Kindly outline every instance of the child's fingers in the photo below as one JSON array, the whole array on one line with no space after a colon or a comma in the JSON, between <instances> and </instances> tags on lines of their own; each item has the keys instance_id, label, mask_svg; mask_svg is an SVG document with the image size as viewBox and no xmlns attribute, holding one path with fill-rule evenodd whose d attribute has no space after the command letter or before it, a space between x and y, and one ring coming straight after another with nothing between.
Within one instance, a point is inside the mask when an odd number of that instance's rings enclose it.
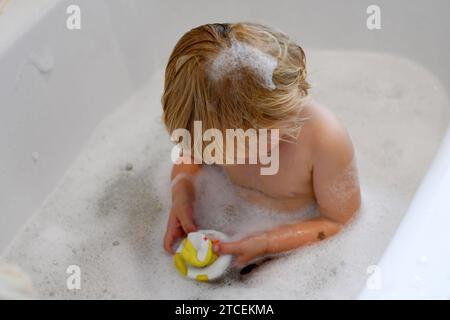
<instances>
[{"instance_id":1,"label":"child's fingers","mask_svg":"<svg viewBox=\"0 0 450 320\"><path fill-rule=\"evenodd\" d=\"M175 217L171 217L170 219L169 217L169 224L168 224L166 233L164 239L164 248L169 254L173 254L174 253L173 246L174 242L179 238L183 237L185 235L181 226Z\"/></svg>"},{"instance_id":2,"label":"child's fingers","mask_svg":"<svg viewBox=\"0 0 450 320\"><path fill-rule=\"evenodd\" d=\"M174 243L174 238L173 233L168 231L165 236L164 239L164 249L165 249L167 253L172 254L174 253L174 251L172 247L173 241Z\"/></svg>"},{"instance_id":3,"label":"child's fingers","mask_svg":"<svg viewBox=\"0 0 450 320\"><path fill-rule=\"evenodd\" d=\"M241 253L242 249L240 241L238 241L236 242L221 243L220 245L219 252L222 254L237 254Z\"/></svg>"},{"instance_id":4,"label":"child's fingers","mask_svg":"<svg viewBox=\"0 0 450 320\"><path fill-rule=\"evenodd\" d=\"M233 264L234 264L235 267L243 267L247 265L250 262L251 258L251 257L244 255L239 255L235 260Z\"/></svg>"},{"instance_id":5,"label":"child's fingers","mask_svg":"<svg viewBox=\"0 0 450 320\"><path fill-rule=\"evenodd\" d=\"M195 225L191 219L184 217L180 217L180 222L183 229L186 234L187 234L191 232L195 232L197 229L196 225Z\"/></svg>"},{"instance_id":6,"label":"child's fingers","mask_svg":"<svg viewBox=\"0 0 450 320\"><path fill-rule=\"evenodd\" d=\"M221 244L220 240L216 239L212 240L213 247L213 251L217 253L220 253L220 248Z\"/></svg>"},{"instance_id":7,"label":"child's fingers","mask_svg":"<svg viewBox=\"0 0 450 320\"><path fill-rule=\"evenodd\" d=\"M192 216L192 208L188 208L187 210L184 210L179 213L178 218L181 225L185 233L188 234L189 232L193 232L197 230L197 228L193 221Z\"/></svg>"},{"instance_id":8,"label":"child's fingers","mask_svg":"<svg viewBox=\"0 0 450 320\"><path fill-rule=\"evenodd\" d=\"M163 246L167 253L172 254L174 253L173 250L172 246L175 240L175 232L178 227L179 224L175 216L171 214L169 217L166 231L163 242Z\"/></svg>"}]
</instances>

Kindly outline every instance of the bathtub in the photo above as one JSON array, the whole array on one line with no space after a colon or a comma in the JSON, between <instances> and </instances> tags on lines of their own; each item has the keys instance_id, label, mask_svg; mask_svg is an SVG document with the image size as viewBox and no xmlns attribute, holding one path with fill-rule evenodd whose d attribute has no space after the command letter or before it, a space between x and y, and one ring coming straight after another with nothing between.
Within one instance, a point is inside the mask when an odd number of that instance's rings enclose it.
<instances>
[{"instance_id":1,"label":"bathtub","mask_svg":"<svg viewBox=\"0 0 450 320\"><path fill-rule=\"evenodd\" d=\"M446 16L450 8L450 4L447 0L433 1L432 5L425 1L284 1L275 6L274 1L195 1L45 0L34 1L20 0L4 1L0 2L0 156L0 252L4 250L24 224L53 190L98 123L102 119L148 81L149 76L164 65L174 43L184 31L194 26L213 21L254 21L275 25L294 35L305 29L316 31L300 33L305 47L343 49L391 53L413 60L434 74L450 93L450 41L450 23ZM378 263L367 269L368 284L359 294L359 299L433 298L450 299L450 169L450 131L447 130L431 165L421 182L402 221ZM381 9L381 30L368 30L366 26L367 6L377 4ZM81 10L81 30L71 30L66 27L69 5L77 5Z\"/></svg>"}]
</instances>

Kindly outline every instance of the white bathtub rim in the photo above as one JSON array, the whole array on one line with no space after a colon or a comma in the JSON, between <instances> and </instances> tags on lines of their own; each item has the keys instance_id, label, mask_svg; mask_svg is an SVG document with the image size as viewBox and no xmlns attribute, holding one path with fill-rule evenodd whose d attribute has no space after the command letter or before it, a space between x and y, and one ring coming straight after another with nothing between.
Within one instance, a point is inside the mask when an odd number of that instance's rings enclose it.
<instances>
[{"instance_id":1,"label":"white bathtub rim","mask_svg":"<svg viewBox=\"0 0 450 320\"><path fill-rule=\"evenodd\" d=\"M376 266L380 282L379 288L367 286L359 294L359 299L450 299L450 237L450 233L447 228L450 224L450 126L449 126L433 161L414 196L412 201L393 237ZM430 235L437 235L431 239Z\"/></svg>"}]
</instances>

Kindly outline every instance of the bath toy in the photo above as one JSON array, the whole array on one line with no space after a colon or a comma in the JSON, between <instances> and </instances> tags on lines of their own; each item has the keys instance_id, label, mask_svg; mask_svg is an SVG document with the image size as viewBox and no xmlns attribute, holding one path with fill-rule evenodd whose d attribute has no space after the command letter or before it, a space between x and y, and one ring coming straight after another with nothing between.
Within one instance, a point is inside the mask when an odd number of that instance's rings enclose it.
<instances>
[{"instance_id":1,"label":"bath toy","mask_svg":"<svg viewBox=\"0 0 450 320\"><path fill-rule=\"evenodd\" d=\"M174 258L174 264L176 268L182 276L199 281L209 281L219 278L227 269L231 262L231 255L217 255L213 250L213 246L216 241L224 242L228 241L228 237L224 234L218 231L212 230L198 230L200 231L188 233L187 238L183 239L176 251Z\"/></svg>"}]
</instances>

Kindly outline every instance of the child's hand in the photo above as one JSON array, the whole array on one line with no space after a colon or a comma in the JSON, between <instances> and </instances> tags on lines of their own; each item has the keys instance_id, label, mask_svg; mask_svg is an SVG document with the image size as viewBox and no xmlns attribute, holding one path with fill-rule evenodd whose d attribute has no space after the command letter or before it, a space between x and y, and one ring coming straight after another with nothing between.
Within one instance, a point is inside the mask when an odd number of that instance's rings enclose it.
<instances>
[{"instance_id":1,"label":"child's hand","mask_svg":"<svg viewBox=\"0 0 450 320\"><path fill-rule=\"evenodd\" d=\"M172 247L175 241L179 238L185 237L187 233L196 231L197 228L193 220L193 207L192 202L184 200L175 200L172 204L170 215L168 221L166 233L164 239L164 247L166 251L170 254L175 253Z\"/></svg>"},{"instance_id":2,"label":"child's hand","mask_svg":"<svg viewBox=\"0 0 450 320\"><path fill-rule=\"evenodd\" d=\"M259 256L267 253L268 245L268 239L265 233L260 234L251 236L235 242L221 243L217 251L221 254L231 254L237 256L234 262L235 266L242 267L246 265L255 258Z\"/></svg>"}]
</instances>

